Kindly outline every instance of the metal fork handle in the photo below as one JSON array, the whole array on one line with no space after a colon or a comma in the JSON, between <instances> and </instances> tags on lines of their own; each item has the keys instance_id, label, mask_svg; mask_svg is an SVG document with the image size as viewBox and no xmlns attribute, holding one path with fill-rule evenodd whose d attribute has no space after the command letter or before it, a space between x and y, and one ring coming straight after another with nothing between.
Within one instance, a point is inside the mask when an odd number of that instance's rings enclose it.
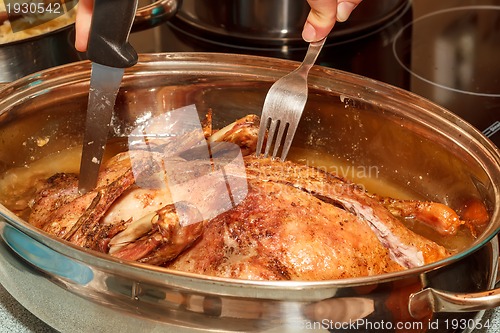
<instances>
[{"instance_id":1,"label":"metal fork handle","mask_svg":"<svg viewBox=\"0 0 500 333\"><path fill-rule=\"evenodd\" d=\"M320 52L321 51L326 40L326 38L319 41L310 43L304 59L297 69L288 75L292 75L294 72L299 75L307 82L307 78L310 70L315 63ZM298 117L294 123L290 122L287 124L289 125L284 144L283 144L281 156L281 160L285 160L292 143L301 115L300 113ZM285 124L282 124L278 131L277 140L278 144L275 145L273 152L273 158L277 155L279 147L279 142L281 142L283 134L284 134ZM307 90L307 83L306 85L306 92ZM267 152L267 145L266 150Z\"/></svg>"},{"instance_id":2,"label":"metal fork handle","mask_svg":"<svg viewBox=\"0 0 500 333\"><path fill-rule=\"evenodd\" d=\"M296 69L281 78L272 85L265 99L259 132L256 152L256 156L259 156L264 142L264 137L267 129L269 135L265 149L264 156L267 156L271 147L274 137L276 129L278 129L272 156L273 158L277 155L283 135L287 126L286 137L282 150L281 159L284 160L288 153L307 98L307 77L310 70L314 64L327 38L325 38L317 42L310 43L304 59ZM286 110L289 114L284 114L280 113L280 116L270 114L266 106L275 109L282 107L284 102L283 98L269 98L274 91L273 89L280 90L284 90L282 85L291 85L285 89L292 99L297 105L294 106L295 110ZM269 122L269 128L266 127ZM277 88L279 84L281 88Z\"/></svg>"},{"instance_id":3,"label":"metal fork handle","mask_svg":"<svg viewBox=\"0 0 500 333\"><path fill-rule=\"evenodd\" d=\"M326 38L316 42L312 42L310 43L305 57L303 61L300 65L295 71L300 72L302 76L307 76L309 71L313 66L314 65L321 50L326 40Z\"/></svg>"}]
</instances>

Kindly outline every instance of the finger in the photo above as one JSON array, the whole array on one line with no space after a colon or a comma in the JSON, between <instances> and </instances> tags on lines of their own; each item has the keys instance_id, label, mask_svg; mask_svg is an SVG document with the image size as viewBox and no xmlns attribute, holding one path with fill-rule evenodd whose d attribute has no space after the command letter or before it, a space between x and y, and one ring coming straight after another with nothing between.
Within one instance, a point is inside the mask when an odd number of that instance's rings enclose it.
<instances>
[{"instance_id":1,"label":"finger","mask_svg":"<svg viewBox=\"0 0 500 333\"><path fill-rule=\"evenodd\" d=\"M317 41L327 36L333 27L336 21L337 9L337 0L307 0L311 8L310 12L305 23L302 35L303 39L308 42Z\"/></svg>"},{"instance_id":2,"label":"finger","mask_svg":"<svg viewBox=\"0 0 500 333\"><path fill-rule=\"evenodd\" d=\"M90 29L92 13L93 9L93 0L80 0L78 6L75 25L76 34L75 47L78 51L83 52L87 51L87 46L88 42Z\"/></svg>"},{"instance_id":3,"label":"finger","mask_svg":"<svg viewBox=\"0 0 500 333\"><path fill-rule=\"evenodd\" d=\"M347 20L351 13L362 0L307 0L311 8L311 9L304 27L302 36L305 41L309 42L321 40L329 34L337 21L340 22Z\"/></svg>"},{"instance_id":4,"label":"finger","mask_svg":"<svg viewBox=\"0 0 500 333\"><path fill-rule=\"evenodd\" d=\"M361 1L362 0L338 0L336 20L339 22L343 22L347 20L352 12L357 6Z\"/></svg>"}]
</instances>

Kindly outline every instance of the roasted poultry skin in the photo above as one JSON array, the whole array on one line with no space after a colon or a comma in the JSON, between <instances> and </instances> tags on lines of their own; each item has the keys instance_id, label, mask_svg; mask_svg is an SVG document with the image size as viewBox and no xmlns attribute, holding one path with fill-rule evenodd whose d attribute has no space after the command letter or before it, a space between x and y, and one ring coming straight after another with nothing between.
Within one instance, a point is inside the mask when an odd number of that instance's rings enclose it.
<instances>
[{"instance_id":1,"label":"roasted poultry skin","mask_svg":"<svg viewBox=\"0 0 500 333\"><path fill-rule=\"evenodd\" d=\"M222 277L262 280L325 280L381 274L418 266L441 259L449 255L445 248L412 232L376 201L366 195L355 185L326 173L289 162L281 162L249 156L245 158L249 193L241 204L229 211L205 222L204 232L193 247L165 266L173 269Z\"/></svg>"},{"instance_id":2,"label":"roasted poultry skin","mask_svg":"<svg viewBox=\"0 0 500 333\"><path fill-rule=\"evenodd\" d=\"M73 174L57 174L39 184L29 220L31 224L49 233L78 245L123 259L163 266L174 270L220 277L256 280L326 280L367 276L399 271L441 260L451 254L446 248L410 230L400 220L409 216L418 218L450 237L465 224L452 209L439 203L381 198L340 177L309 166L254 156L259 117L249 115L216 133L208 123L202 128L213 152L223 157L217 162L213 159L199 161L192 157L193 148L176 146L176 154L166 159L168 145L156 141L155 146L121 153L110 159L101 170L97 188L83 195L78 194L78 176ZM223 162L230 157L217 143L238 145L238 151L243 155L244 173L240 165ZM165 183L189 184L179 189L185 192L187 200L176 201L174 190ZM219 195L228 191L233 206L223 209L217 206ZM205 175L216 171L222 173L224 182L211 184ZM178 165L178 173L164 173L166 166ZM205 185L203 193L192 189L194 185Z\"/></svg>"}]
</instances>

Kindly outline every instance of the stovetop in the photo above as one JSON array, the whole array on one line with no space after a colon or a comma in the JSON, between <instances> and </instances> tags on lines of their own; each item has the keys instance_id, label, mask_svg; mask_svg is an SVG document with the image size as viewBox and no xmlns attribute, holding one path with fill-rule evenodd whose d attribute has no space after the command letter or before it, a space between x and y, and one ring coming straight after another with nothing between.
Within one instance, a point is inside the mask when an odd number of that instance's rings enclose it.
<instances>
[{"instance_id":1,"label":"stovetop","mask_svg":"<svg viewBox=\"0 0 500 333\"><path fill-rule=\"evenodd\" d=\"M338 38L329 38L318 59L317 64L358 74L388 83L416 93L442 106L463 118L489 137L496 145L500 147L500 61L496 58L500 53L500 0L444 0L440 1L426 0L414 0L382 24L371 29ZM171 22L150 30L133 34L132 43L141 52L190 52L194 51L236 53L275 57L302 61L308 44L257 45L200 34L198 30L191 29L183 22L175 19Z\"/></svg>"}]
</instances>

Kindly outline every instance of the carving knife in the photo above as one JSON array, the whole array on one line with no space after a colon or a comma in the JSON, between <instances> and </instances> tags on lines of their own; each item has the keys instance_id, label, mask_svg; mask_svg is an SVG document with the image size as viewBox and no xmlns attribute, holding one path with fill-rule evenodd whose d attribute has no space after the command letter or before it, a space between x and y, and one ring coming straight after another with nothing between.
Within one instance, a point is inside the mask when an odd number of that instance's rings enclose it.
<instances>
[{"instance_id":1,"label":"carving knife","mask_svg":"<svg viewBox=\"0 0 500 333\"><path fill-rule=\"evenodd\" d=\"M89 38L87 55L92 64L89 94L79 179L79 190L81 194L92 190L96 187L98 175L110 129L111 121L117 94L122 80L125 68L135 65L138 59L138 55L132 46L128 43L128 39L137 7L137 0L95 0Z\"/></svg>"}]
</instances>

